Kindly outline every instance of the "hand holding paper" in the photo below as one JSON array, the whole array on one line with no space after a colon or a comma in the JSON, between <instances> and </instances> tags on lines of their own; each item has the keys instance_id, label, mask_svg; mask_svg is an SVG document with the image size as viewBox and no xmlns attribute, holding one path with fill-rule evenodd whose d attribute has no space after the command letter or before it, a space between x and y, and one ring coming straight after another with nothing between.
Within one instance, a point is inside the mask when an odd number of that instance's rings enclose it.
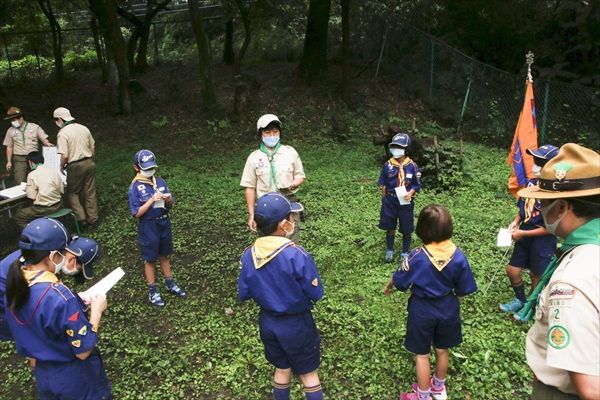
<instances>
[{"instance_id":1,"label":"hand holding paper","mask_svg":"<svg viewBox=\"0 0 600 400\"><path fill-rule=\"evenodd\" d=\"M500 247L511 246L512 242L512 235L510 230L508 229L501 228L499 231L497 238L497 246Z\"/></svg>"}]
</instances>

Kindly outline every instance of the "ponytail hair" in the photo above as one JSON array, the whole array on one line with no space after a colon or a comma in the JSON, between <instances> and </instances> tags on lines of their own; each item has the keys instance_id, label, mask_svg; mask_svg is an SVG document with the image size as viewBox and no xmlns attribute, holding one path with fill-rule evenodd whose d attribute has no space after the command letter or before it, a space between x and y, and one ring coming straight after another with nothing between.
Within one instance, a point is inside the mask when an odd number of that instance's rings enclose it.
<instances>
[{"instance_id":1,"label":"ponytail hair","mask_svg":"<svg viewBox=\"0 0 600 400\"><path fill-rule=\"evenodd\" d=\"M7 307L13 310L18 310L26 304L30 295L29 285L23 274L21 268L24 263L35 265L39 263L50 255L50 251L26 250L21 249L21 257L13 262L9 268L6 280L6 287ZM30 243L29 237L21 236L19 240L25 243Z\"/></svg>"}]
</instances>

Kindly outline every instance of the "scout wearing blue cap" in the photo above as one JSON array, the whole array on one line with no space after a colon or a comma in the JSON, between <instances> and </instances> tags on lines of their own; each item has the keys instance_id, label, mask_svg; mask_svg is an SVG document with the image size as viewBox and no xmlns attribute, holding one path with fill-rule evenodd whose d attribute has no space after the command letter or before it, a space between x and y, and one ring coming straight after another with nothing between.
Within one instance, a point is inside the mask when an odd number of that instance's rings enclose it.
<instances>
[{"instance_id":1,"label":"scout wearing blue cap","mask_svg":"<svg viewBox=\"0 0 600 400\"><path fill-rule=\"evenodd\" d=\"M141 170L147 170L151 168L156 168L157 166L154 153L149 150L144 149L137 152L134 157L134 165L138 165Z\"/></svg>"},{"instance_id":2,"label":"scout wearing blue cap","mask_svg":"<svg viewBox=\"0 0 600 400\"><path fill-rule=\"evenodd\" d=\"M261 308L259 320L260 336L264 346L265 358L276 367L274 386L275 398L289 398L291 373L299 375L304 385L307 398L314 399L322 399L323 395L316 369L320 364L320 338L311 313L313 303L321 299L324 293L321 280L314 261L309 253L289 239L294 230L292 213L302 211L301 204L289 202L287 198L277 193L267 193L258 199L254 208L254 219L261 237L245 250L240 260L241 268L238 284L238 299L242 301L253 299Z\"/></svg>"},{"instance_id":3,"label":"scout wearing blue cap","mask_svg":"<svg viewBox=\"0 0 600 400\"><path fill-rule=\"evenodd\" d=\"M102 313L106 306L106 296L96 295L89 299L89 304L84 303L81 297L59 282L55 274L61 271L72 275L75 268L69 269L72 260L77 259L88 279L92 275L91 266L99 254L96 243L86 238L76 238L69 245L66 230L60 222L49 218L41 218L33 221L27 225L19 239L21 255L16 257L10 265L6 279L7 320L19 354L36 360L35 373L38 394L41 399L58 398L70 398L85 399L110 398L111 389L100 354L95 346L98 339L97 332ZM4 262L0 270L4 270Z\"/></svg>"}]
</instances>

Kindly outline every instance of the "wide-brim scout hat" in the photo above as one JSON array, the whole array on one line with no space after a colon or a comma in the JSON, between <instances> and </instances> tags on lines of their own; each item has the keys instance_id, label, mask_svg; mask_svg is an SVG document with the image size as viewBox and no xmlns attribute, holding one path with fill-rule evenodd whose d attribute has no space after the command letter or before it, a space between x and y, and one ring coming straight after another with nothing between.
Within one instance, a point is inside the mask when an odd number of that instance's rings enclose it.
<instances>
[{"instance_id":1,"label":"wide-brim scout hat","mask_svg":"<svg viewBox=\"0 0 600 400\"><path fill-rule=\"evenodd\" d=\"M265 218L267 224L276 223L288 217L290 213L303 211L304 209L300 203L291 203L286 197L274 192L270 192L260 197L255 204L254 214L259 215Z\"/></svg>"},{"instance_id":2,"label":"wide-brim scout hat","mask_svg":"<svg viewBox=\"0 0 600 400\"><path fill-rule=\"evenodd\" d=\"M411 143L411 141L408 135L404 133L399 133L394 136L390 145L391 146L409 147Z\"/></svg>"},{"instance_id":3,"label":"wide-brim scout hat","mask_svg":"<svg viewBox=\"0 0 600 400\"><path fill-rule=\"evenodd\" d=\"M580 197L600 195L600 154L592 150L573 143L567 143L560 148L558 155L551 160L542 168L538 182L538 186L532 186L519 191L518 196L526 198L551 199Z\"/></svg>"},{"instance_id":4,"label":"wide-brim scout hat","mask_svg":"<svg viewBox=\"0 0 600 400\"><path fill-rule=\"evenodd\" d=\"M531 155L538 158L546 160L550 160L553 159L557 154L558 156L559 149L558 147L551 145L544 145L536 150L532 149L527 149L526 152Z\"/></svg>"},{"instance_id":5,"label":"wide-brim scout hat","mask_svg":"<svg viewBox=\"0 0 600 400\"><path fill-rule=\"evenodd\" d=\"M257 122L257 131L259 131L262 129L266 128L270 123L275 122L277 123L280 128L281 126L281 122L276 115L272 114L266 114L259 118Z\"/></svg>"},{"instance_id":6,"label":"wide-brim scout hat","mask_svg":"<svg viewBox=\"0 0 600 400\"><path fill-rule=\"evenodd\" d=\"M23 116L23 114L21 110L19 108L15 107L10 107L7 112L7 116L3 119L5 120L9 120Z\"/></svg>"},{"instance_id":7,"label":"wide-brim scout hat","mask_svg":"<svg viewBox=\"0 0 600 400\"><path fill-rule=\"evenodd\" d=\"M60 118L64 121L73 121L74 119L71 115L70 111L66 108L62 107L58 107L60 108L55 109L53 113L53 117L56 118Z\"/></svg>"},{"instance_id":8,"label":"wide-brim scout hat","mask_svg":"<svg viewBox=\"0 0 600 400\"><path fill-rule=\"evenodd\" d=\"M64 250L67 246L68 236L65 228L62 223L57 220L45 217L31 221L24 229L20 235L29 238L29 243L19 239L18 245L22 250L45 251Z\"/></svg>"},{"instance_id":9,"label":"wide-brim scout hat","mask_svg":"<svg viewBox=\"0 0 600 400\"><path fill-rule=\"evenodd\" d=\"M155 161L155 157L154 153L149 150L144 149L137 152L134 157L134 165L137 165L141 170L145 170L158 167Z\"/></svg>"},{"instance_id":10,"label":"wide-brim scout hat","mask_svg":"<svg viewBox=\"0 0 600 400\"><path fill-rule=\"evenodd\" d=\"M88 238L80 237L74 237L71 242L67 245L66 250L73 254L82 265L82 272L85 278L89 280L93 278L93 263L100 257L100 250L98 244L94 241Z\"/></svg>"}]
</instances>

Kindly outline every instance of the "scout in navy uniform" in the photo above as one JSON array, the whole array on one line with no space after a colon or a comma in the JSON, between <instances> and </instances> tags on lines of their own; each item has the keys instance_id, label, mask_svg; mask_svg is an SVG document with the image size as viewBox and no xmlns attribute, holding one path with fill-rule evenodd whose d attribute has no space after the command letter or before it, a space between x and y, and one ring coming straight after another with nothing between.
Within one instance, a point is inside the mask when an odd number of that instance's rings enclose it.
<instances>
[{"instance_id":1,"label":"scout in navy uniform","mask_svg":"<svg viewBox=\"0 0 600 400\"><path fill-rule=\"evenodd\" d=\"M100 354L96 347L101 316L107 305L105 294L98 294L85 300L58 281L56 274L67 269L70 274L77 263L73 253L80 254L79 259L85 261L81 267L86 277L92 274L91 264L97 256L97 244L80 238L75 245L67 244L67 234L63 225L58 221L46 217L32 221L25 229L18 240L22 255L11 263L6 280L6 315L10 329L15 339L17 350L20 355L37 359L34 372L39 398L44 399L111 399L111 389ZM89 319L85 316L89 311Z\"/></svg>"},{"instance_id":2,"label":"scout in navy uniform","mask_svg":"<svg viewBox=\"0 0 600 400\"><path fill-rule=\"evenodd\" d=\"M511 302L499 305L499 309L504 312L517 312L521 310L526 302L525 287L521 274L523 269L528 269L531 280L532 290L536 287L554 254L557 244L557 237L549 233L544 226L542 216L540 212L540 203L534 198L521 198L518 201L519 212L513 221L509 226L515 246L506 271L515 294L515 298ZM541 170L547 162L558 154L559 149L551 145L545 145L536 150L526 149L527 153L533 156L534 164L532 171L536 179L528 180L527 187L537 186Z\"/></svg>"},{"instance_id":3,"label":"scout in navy uniform","mask_svg":"<svg viewBox=\"0 0 600 400\"><path fill-rule=\"evenodd\" d=\"M477 286L468 262L463 252L450 241L453 231L452 219L447 209L438 205L429 205L420 212L415 233L423 241L424 245L413 250L403 262L385 287L384 292L388 297L393 286L402 291L411 290L411 296L408 302L408 316L406 327L405 348L416 355L417 383L412 384L413 393L402 393L400 400L428 400L432 397L436 400L447 400L445 381L449 360L448 349L462 343L460 304L463 297L477 291ZM436 367L434 376L430 379L429 367L430 349L432 342L436 353Z\"/></svg>"},{"instance_id":4,"label":"scout in navy uniform","mask_svg":"<svg viewBox=\"0 0 600 400\"><path fill-rule=\"evenodd\" d=\"M420 191L420 174L418 166L409 156L411 141L406 133L398 133L389 145L392 156L383 166L379 179L378 184L382 186L382 203L380 217L379 228L386 231L386 240L387 250L385 254L385 262L391 263L394 259L394 250L395 232L399 220L399 231L402 235L402 247L401 260L407 256L410 248L411 240L411 235L414 230L414 209L413 194ZM403 198L402 202L406 201L408 203L403 205L398 197L399 192Z\"/></svg>"},{"instance_id":5,"label":"scout in navy uniform","mask_svg":"<svg viewBox=\"0 0 600 400\"><path fill-rule=\"evenodd\" d=\"M274 381L274 395L276 400L289 399L291 374L298 374L304 385L306 398L310 400L324 399L317 370L320 364L320 337L311 313L313 303L321 299L324 293L322 282L313 259L302 247L296 245L289 239L294 231L294 221L292 213L302 211L302 206L297 203L291 203L283 196L277 193L267 193L259 198L254 208L254 220L261 237L256 240L253 246L247 248L241 257L241 268L238 284L238 299L242 301L253 299L260 307L259 327L266 359L275 366Z\"/></svg>"},{"instance_id":6,"label":"scout in navy uniform","mask_svg":"<svg viewBox=\"0 0 600 400\"><path fill-rule=\"evenodd\" d=\"M174 283L169 260L167 256L173 253L171 222L168 213L173 204L173 198L167 187L166 182L161 178L154 176L156 165L154 154L148 150L140 150L135 154L133 168L137 173L131 184L128 193L131 215L139 219L138 230L138 242L140 246L142 257L145 261L145 274L148 285L150 302L157 306L164 306L165 303L157 289L155 281L155 267L157 258L165 278L167 291L178 296L182 297L186 294L179 286Z\"/></svg>"}]
</instances>

